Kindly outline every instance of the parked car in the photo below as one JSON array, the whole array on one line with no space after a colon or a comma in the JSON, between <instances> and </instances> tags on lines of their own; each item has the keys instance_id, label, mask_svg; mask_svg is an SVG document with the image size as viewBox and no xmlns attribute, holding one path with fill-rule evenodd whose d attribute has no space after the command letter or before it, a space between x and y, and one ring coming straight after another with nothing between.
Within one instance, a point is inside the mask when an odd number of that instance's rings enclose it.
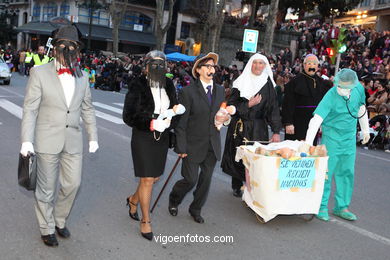
<instances>
[{"instance_id":1,"label":"parked car","mask_svg":"<svg viewBox=\"0 0 390 260\"><path fill-rule=\"evenodd\" d=\"M8 64L8 63L5 62L4 59L0 58L0 80L2 80L4 85L9 85L11 80L11 76L12 76L10 68Z\"/></svg>"}]
</instances>

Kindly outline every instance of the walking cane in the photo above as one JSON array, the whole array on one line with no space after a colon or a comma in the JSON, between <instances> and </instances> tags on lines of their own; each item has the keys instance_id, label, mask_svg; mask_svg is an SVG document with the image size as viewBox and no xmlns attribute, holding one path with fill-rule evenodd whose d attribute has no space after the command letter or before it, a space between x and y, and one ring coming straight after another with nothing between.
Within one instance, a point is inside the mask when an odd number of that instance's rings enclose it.
<instances>
[{"instance_id":1,"label":"walking cane","mask_svg":"<svg viewBox=\"0 0 390 260\"><path fill-rule=\"evenodd\" d=\"M181 157L179 156L170 173L168 177L159 194L157 198L152 207L150 212L153 213L153 211L157 204L165 188L169 181L176 169L178 164L180 161Z\"/></svg>"}]
</instances>

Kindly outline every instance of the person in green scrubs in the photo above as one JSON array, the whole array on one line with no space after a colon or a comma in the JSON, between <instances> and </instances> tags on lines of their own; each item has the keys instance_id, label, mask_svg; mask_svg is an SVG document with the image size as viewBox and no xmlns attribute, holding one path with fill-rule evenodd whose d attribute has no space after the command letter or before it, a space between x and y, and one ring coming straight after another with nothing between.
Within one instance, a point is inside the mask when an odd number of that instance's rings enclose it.
<instances>
[{"instance_id":1,"label":"person in green scrubs","mask_svg":"<svg viewBox=\"0 0 390 260\"><path fill-rule=\"evenodd\" d=\"M364 134L363 143L368 142L369 138L368 118L365 106L365 94L364 89L358 80L356 73L350 69L343 69L336 74L334 82L334 87L330 89L321 101L313 114L314 116L310 122L306 137L306 143L312 146L315 135L322 124L322 144L325 144L329 155L327 177L325 181L322 200L319 212L316 217L325 221L329 221L328 204L333 176L336 184L335 199L335 204L333 214L347 220L357 220L357 216L348 210L352 197L354 182L354 168L356 153L356 128L358 120Z\"/></svg>"}]
</instances>

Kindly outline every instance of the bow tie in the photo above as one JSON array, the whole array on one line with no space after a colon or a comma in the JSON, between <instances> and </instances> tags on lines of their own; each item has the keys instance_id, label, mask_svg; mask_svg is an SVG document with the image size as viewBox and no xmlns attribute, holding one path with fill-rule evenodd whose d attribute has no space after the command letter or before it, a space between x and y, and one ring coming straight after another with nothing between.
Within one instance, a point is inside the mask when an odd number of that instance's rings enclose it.
<instances>
[{"instance_id":1,"label":"bow tie","mask_svg":"<svg viewBox=\"0 0 390 260\"><path fill-rule=\"evenodd\" d=\"M71 70L68 68L60 68L57 72L58 75L64 74L65 73L69 73L67 74L73 75Z\"/></svg>"}]
</instances>

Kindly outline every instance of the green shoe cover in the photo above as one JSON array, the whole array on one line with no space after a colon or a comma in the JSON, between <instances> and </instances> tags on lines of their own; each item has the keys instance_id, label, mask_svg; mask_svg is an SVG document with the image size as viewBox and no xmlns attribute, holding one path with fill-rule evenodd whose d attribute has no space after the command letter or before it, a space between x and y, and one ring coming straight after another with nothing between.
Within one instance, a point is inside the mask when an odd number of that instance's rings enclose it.
<instances>
[{"instance_id":1,"label":"green shoe cover","mask_svg":"<svg viewBox=\"0 0 390 260\"><path fill-rule=\"evenodd\" d=\"M339 217L350 221L354 221L357 220L357 216L354 214L348 211L342 210L340 211L334 211L333 214Z\"/></svg>"},{"instance_id":2,"label":"green shoe cover","mask_svg":"<svg viewBox=\"0 0 390 260\"><path fill-rule=\"evenodd\" d=\"M320 210L318 214L316 215L316 219L317 218L323 221L329 221L330 218L329 217L328 211L326 210Z\"/></svg>"}]
</instances>

